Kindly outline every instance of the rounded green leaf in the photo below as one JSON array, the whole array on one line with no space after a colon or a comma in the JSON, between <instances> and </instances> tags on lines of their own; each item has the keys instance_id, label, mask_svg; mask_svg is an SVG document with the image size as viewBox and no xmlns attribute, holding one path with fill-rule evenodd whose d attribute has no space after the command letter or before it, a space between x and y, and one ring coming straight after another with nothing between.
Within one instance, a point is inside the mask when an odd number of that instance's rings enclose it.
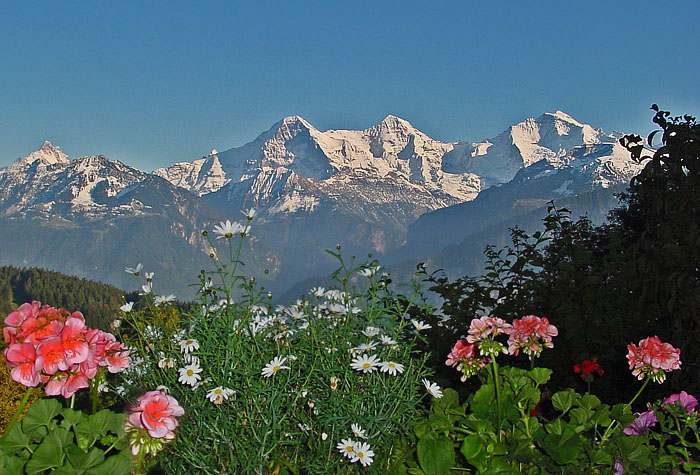
<instances>
[{"instance_id":1,"label":"rounded green leaf","mask_svg":"<svg viewBox=\"0 0 700 475\"><path fill-rule=\"evenodd\" d=\"M442 436L436 437L427 437L420 440L417 445L417 455L420 466L426 475L447 475L455 463L455 453L452 441L446 437Z\"/></svg>"}]
</instances>

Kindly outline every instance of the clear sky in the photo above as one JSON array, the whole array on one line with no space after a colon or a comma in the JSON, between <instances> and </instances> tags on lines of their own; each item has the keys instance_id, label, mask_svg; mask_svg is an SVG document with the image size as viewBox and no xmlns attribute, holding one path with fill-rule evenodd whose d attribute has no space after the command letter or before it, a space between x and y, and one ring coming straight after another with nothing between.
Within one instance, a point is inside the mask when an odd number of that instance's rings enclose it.
<instances>
[{"instance_id":1,"label":"clear sky","mask_svg":"<svg viewBox=\"0 0 700 475\"><path fill-rule=\"evenodd\" d=\"M246 143L287 115L301 115L319 129L340 128L365 129L391 113L402 117L427 134L442 141L477 140L495 136L515 122L559 109L594 127L646 134L653 128L649 106L654 102L676 114L700 114L700 57L696 40L700 16L700 1L406 1L214 1L119 1L111 2L34 1L0 3L0 168L38 148L44 140L52 141L72 157L101 154L147 171Z\"/></svg>"}]
</instances>

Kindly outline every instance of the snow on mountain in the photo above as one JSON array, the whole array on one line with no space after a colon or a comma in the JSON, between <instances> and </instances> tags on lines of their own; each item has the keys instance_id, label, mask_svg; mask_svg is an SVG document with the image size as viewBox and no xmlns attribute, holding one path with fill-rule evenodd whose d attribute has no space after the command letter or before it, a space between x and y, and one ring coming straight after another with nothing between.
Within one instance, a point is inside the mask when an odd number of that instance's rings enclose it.
<instances>
[{"instance_id":1,"label":"snow on mountain","mask_svg":"<svg viewBox=\"0 0 700 475\"><path fill-rule=\"evenodd\" d=\"M364 179L368 173L381 180L397 174L435 196L431 209L471 199L478 193L479 178L468 173L453 174L442 170L442 157L453 146L432 139L416 129L405 120L389 115L379 124L364 130L330 130L321 132L301 117L293 116L283 119L253 141L241 147L232 149L192 162L180 162L170 167L158 169L154 173L201 195L215 191L226 186L239 189L249 182L252 186L258 181L268 181L271 170L280 169L291 171L297 175L331 184L338 180L332 177L340 173L347 180L349 171L358 172L358 179ZM258 205L266 203L269 197L250 188L248 192L250 201ZM226 176L216 175L204 169L206 164L211 163L217 157ZM263 174L261 179L250 181L254 177Z\"/></svg>"},{"instance_id":2,"label":"snow on mountain","mask_svg":"<svg viewBox=\"0 0 700 475\"><path fill-rule=\"evenodd\" d=\"M452 171L461 171L474 173L480 177L482 189L510 181L518 171L542 160L556 162L564 157L573 147L601 143L611 143L617 140L615 136L605 134L602 130L593 128L589 125L580 123L564 112L558 111L554 113L546 113L538 118L529 118L511 127L496 137L482 142L464 144L454 147L458 153L446 158Z\"/></svg>"},{"instance_id":3,"label":"snow on mountain","mask_svg":"<svg viewBox=\"0 0 700 475\"><path fill-rule=\"evenodd\" d=\"M269 194L274 188L270 180L288 178L287 171L312 180L319 189L345 186L354 179L364 182L369 177L389 183L399 181L412 184L418 194L429 193L433 198L422 203L429 211L472 200L484 189L511 181L518 171L542 160L553 164L563 160L572 149L579 146L616 142L616 137L577 121L561 110L535 118L530 118L510 127L496 138L474 143L461 142L445 143L433 139L415 128L406 120L390 115L376 125L364 130L334 130L320 131L303 118L296 116L286 117L248 144L204 157L192 162L180 162L153 173L202 196L225 188L228 196L246 197L245 201L252 205L265 207L270 201L280 199ZM271 205L269 212L288 212L283 210L311 209L318 199L301 199L298 192L291 198L295 203Z\"/></svg>"},{"instance_id":4,"label":"snow on mountain","mask_svg":"<svg viewBox=\"0 0 700 475\"><path fill-rule=\"evenodd\" d=\"M53 146L50 141L45 141L39 149L22 158L17 159L11 166L15 168L21 168L35 164L46 167L51 165L68 163L70 160L68 156L59 148L61 147Z\"/></svg>"},{"instance_id":5,"label":"snow on mountain","mask_svg":"<svg viewBox=\"0 0 700 475\"><path fill-rule=\"evenodd\" d=\"M142 181L150 175L115 161L111 161L103 156L87 156L71 160L57 147L46 141L39 150L17 160L8 167L0 170L0 187L3 191L0 195L0 216L32 216L49 217L55 215L65 218L69 216L95 217L103 214L120 215L135 211L134 207L129 205L115 206L108 200L126 188Z\"/></svg>"}]
</instances>

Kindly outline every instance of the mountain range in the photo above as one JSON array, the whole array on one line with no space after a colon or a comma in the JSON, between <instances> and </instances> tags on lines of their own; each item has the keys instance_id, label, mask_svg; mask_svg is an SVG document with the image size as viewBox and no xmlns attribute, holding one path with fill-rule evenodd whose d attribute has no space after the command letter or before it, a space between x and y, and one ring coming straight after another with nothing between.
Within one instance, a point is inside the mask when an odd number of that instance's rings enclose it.
<instances>
[{"instance_id":1,"label":"mountain range","mask_svg":"<svg viewBox=\"0 0 700 475\"><path fill-rule=\"evenodd\" d=\"M558 111L517 123L496 137L478 142L441 142L426 135L401 118L390 115L376 125L364 130L319 130L298 115L285 118L247 144L147 173L100 155L71 159L49 142L0 171L0 264L45 267L131 289L135 284L122 270L140 261L157 274L155 291L189 297L197 270L209 267L210 242L200 232L225 219L242 219L241 209L257 209L252 235L244 251L245 273L260 277L266 287L280 293L307 279L329 273L336 263L323 251L341 244L344 254L362 256L370 253L401 270L417 260L427 260L459 272L473 270L466 263L477 259L448 249L470 247L469 239L502 239L509 225L538 223L548 200L565 203L577 214L590 214L598 221L614 203L614 192L621 190L640 169L616 140L623 134L603 132Z\"/></svg>"}]
</instances>

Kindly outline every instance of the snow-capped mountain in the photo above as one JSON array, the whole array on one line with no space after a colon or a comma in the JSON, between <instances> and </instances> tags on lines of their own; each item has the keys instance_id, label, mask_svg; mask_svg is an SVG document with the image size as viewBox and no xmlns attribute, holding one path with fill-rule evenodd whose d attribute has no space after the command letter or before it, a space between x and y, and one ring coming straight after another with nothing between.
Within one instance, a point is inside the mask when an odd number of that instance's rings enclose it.
<instances>
[{"instance_id":1,"label":"snow-capped mountain","mask_svg":"<svg viewBox=\"0 0 700 475\"><path fill-rule=\"evenodd\" d=\"M122 285L122 279L113 279L64 260L53 261L46 256L69 251L70 246L51 251L56 246L53 227L44 240L37 226L60 226L74 230L90 228L95 234L94 259L101 260L97 246L108 242L116 263L100 262L112 271L155 253L171 278L178 278L169 262L195 262L207 246L199 233L222 219L241 219L240 210L255 207L258 212L254 225L254 243L248 255L262 260L247 267L270 269L268 287L279 289L333 268L336 263L323 251L341 244L346 255L380 254L393 260L429 255L482 229L504 226L508 220L531 212L552 199L574 201L580 196L601 191L606 197L640 170L616 140L621 134L610 134L579 122L560 110L514 124L497 137L477 142L441 142L416 129L406 120L390 115L376 125L363 130L319 130L298 115L285 118L242 147L212 152L191 162L180 162L149 174L99 155L72 159L47 141L41 148L0 171L0 214L7 240L18 234L31 234L43 251L37 253L25 242L16 250L35 257L3 263L55 267L67 266L76 274ZM125 248L143 257L124 256ZM139 236L139 245L133 248L131 236ZM186 286L187 279L172 285Z\"/></svg>"},{"instance_id":2,"label":"snow-capped mountain","mask_svg":"<svg viewBox=\"0 0 700 475\"><path fill-rule=\"evenodd\" d=\"M567 156L574 147L604 144L613 145L618 137L577 121L563 112L558 111L520 122L493 139L473 143L463 142L444 143L431 138L400 118L389 115L379 124L364 130L328 130L323 133L299 116L287 117L244 146L214 153L192 162L179 162L170 167L153 171L176 185L202 195L218 192L217 202L223 202L222 196L235 202L263 208L270 214L311 211L323 200L334 199L333 194L340 195L348 188L364 188L368 180L383 187L387 193L377 193L369 200L383 203L393 201L398 187L403 195L414 194L407 200L417 204L403 222L409 222L424 212L472 200L484 189L509 182L519 171L543 160L554 165L567 162ZM304 181L305 187L300 189L299 181Z\"/></svg>"},{"instance_id":3,"label":"snow-capped mountain","mask_svg":"<svg viewBox=\"0 0 700 475\"><path fill-rule=\"evenodd\" d=\"M0 170L0 262L11 265L44 267L113 284L126 289L133 289L137 282L122 270L140 261L159 277L156 289L164 294L174 293L180 297L191 297L194 275L188 275L184 270L199 269L209 264L210 243L201 235L203 231L228 218L214 209L197 196L161 178L99 155L71 159L51 143L45 142L40 149ZM244 250L252 268L261 273L268 268L275 276L279 265L279 258L253 237Z\"/></svg>"},{"instance_id":4,"label":"snow-capped mountain","mask_svg":"<svg viewBox=\"0 0 700 475\"><path fill-rule=\"evenodd\" d=\"M364 130L330 130L321 132L301 117L294 116L283 119L253 141L241 147L215 153L192 162L180 162L168 168L158 169L154 173L167 179L172 183L202 195L223 189L227 195L241 197L254 206L265 207L277 198L273 192L286 186L282 183L299 176L308 179L319 187L339 191L356 179L362 182L370 177L373 181L385 183L387 187L396 182L400 187L413 189L417 195L431 195L431 199L420 198L418 207L422 210L439 208L472 199L480 192L478 176L468 172L453 173L444 170L442 158L454 146L433 139L416 129L405 120L389 115L379 124ZM312 208L317 201L309 198L300 201L296 194L288 204L277 202L270 207L270 213Z\"/></svg>"}]
</instances>

